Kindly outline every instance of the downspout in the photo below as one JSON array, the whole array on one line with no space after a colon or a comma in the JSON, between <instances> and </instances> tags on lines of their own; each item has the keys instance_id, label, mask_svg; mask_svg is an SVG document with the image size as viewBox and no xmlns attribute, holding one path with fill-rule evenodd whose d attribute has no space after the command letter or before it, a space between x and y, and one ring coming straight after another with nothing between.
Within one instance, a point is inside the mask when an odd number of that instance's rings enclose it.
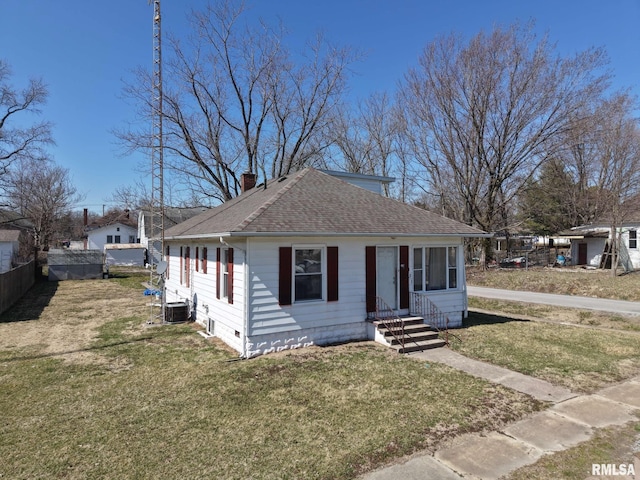
<instances>
[{"instance_id":1,"label":"downspout","mask_svg":"<svg viewBox=\"0 0 640 480\"><path fill-rule=\"evenodd\" d=\"M464 240L461 240L461 245L458 252L458 256L457 260L462 268L462 272L457 273L461 279L462 285L463 295L464 301L462 318L464 319L468 318L468 295L466 277L466 265L464 255Z\"/></svg>"},{"instance_id":2,"label":"downspout","mask_svg":"<svg viewBox=\"0 0 640 480\"><path fill-rule=\"evenodd\" d=\"M249 259L250 243L250 239L246 238L246 249L244 252L245 256L244 269L244 293L245 299L243 305L244 337L242 358L248 358L248 348L249 308L249 302L251 298L249 291L250 284L250 280L249 276L250 272Z\"/></svg>"}]
</instances>

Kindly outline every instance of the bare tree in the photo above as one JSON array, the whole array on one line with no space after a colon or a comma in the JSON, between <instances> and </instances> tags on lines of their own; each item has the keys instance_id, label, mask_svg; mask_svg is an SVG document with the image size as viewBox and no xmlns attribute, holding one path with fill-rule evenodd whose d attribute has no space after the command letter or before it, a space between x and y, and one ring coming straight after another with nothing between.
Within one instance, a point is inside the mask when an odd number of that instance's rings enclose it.
<instances>
[{"instance_id":1,"label":"bare tree","mask_svg":"<svg viewBox=\"0 0 640 480\"><path fill-rule=\"evenodd\" d=\"M7 175L5 196L8 203L14 210L32 222L34 226L36 245L44 250L48 250L58 231L57 221L66 214L81 199L71 181L68 170L48 162L31 159L22 159L18 168L12 169Z\"/></svg>"},{"instance_id":2,"label":"bare tree","mask_svg":"<svg viewBox=\"0 0 640 480\"><path fill-rule=\"evenodd\" d=\"M171 58L165 65L163 123L165 130L165 164L193 194L216 201L226 201L240 193L239 177L244 171L275 177L294 171L318 158L326 146L320 133L326 125L333 109L338 105L345 90L348 67L356 59L351 50L330 46L320 37L308 47L304 55L293 56L284 46L284 31L262 23L253 27L244 22L245 6L232 0L226 0L191 14L193 34L189 40L174 39L170 42ZM140 70L138 74L137 83L126 87L125 93L138 102L141 119L147 121L149 112L153 111L148 90L151 80L149 72ZM131 149L148 149L151 144L148 129L119 132L118 136Z\"/></svg>"},{"instance_id":3,"label":"bare tree","mask_svg":"<svg viewBox=\"0 0 640 480\"><path fill-rule=\"evenodd\" d=\"M150 209L151 203L151 196L147 185L143 181L139 180L131 184L117 187L106 201L116 204L117 207L121 209L138 210Z\"/></svg>"},{"instance_id":4,"label":"bare tree","mask_svg":"<svg viewBox=\"0 0 640 480\"><path fill-rule=\"evenodd\" d=\"M37 159L46 158L46 154L42 147L53 143L51 132L51 123L42 121L37 121L29 126L24 126L30 123L24 119L29 114L41 114L40 107L47 101L48 91L42 79L31 79L26 87L20 90L10 84L11 70L8 64L0 58L0 176L7 173L10 165L14 162L23 159Z\"/></svg>"},{"instance_id":5,"label":"bare tree","mask_svg":"<svg viewBox=\"0 0 640 480\"><path fill-rule=\"evenodd\" d=\"M354 112L347 107L340 109L340 114L336 116L331 128L332 141L339 152L338 166L349 172L388 176L394 168L396 143L399 124L394 111L394 107L386 93L374 93L359 103Z\"/></svg>"},{"instance_id":6,"label":"bare tree","mask_svg":"<svg viewBox=\"0 0 640 480\"><path fill-rule=\"evenodd\" d=\"M609 220L611 235L611 274L616 275L619 258L619 230L630 216L638 211L638 196L640 192L640 130L637 118L632 117L637 105L629 95L622 93L602 102L598 117L600 121L597 130L597 141L594 151L595 167L592 171L601 217Z\"/></svg>"},{"instance_id":7,"label":"bare tree","mask_svg":"<svg viewBox=\"0 0 640 480\"><path fill-rule=\"evenodd\" d=\"M422 177L432 192L441 199L445 210L460 220L491 232L507 229L510 206L515 196L537 168L558 149L559 134L572 128L575 115L600 96L607 85L607 75L596 73L607 63L603 50L593 49L565 59L556 57L546 38L536 39L531 26L515 25L508 29L496 28L490 34L480 33L466 44L457 36L442 37L427 46L419 60L419 66L408 71L399 96L407 119L407 136L417 160L423 168Z\"/></svg>"}]
</instances>

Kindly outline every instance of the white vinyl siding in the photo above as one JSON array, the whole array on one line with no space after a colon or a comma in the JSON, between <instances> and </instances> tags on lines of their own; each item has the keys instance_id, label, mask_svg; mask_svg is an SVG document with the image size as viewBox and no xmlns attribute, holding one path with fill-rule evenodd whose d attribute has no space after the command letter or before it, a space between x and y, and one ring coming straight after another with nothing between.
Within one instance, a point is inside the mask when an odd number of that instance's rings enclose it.
<instances>
[{"instance_id":1,"label":"white vinyl siding","mask_svg":"<svg viewBox=\"0 0 640 480\"><path fill-rule=\"evenodd\" d=\"M216 299L216 268L215 255L216 249L221 247L220 243L199 243L186 244L182 241L167 242L169 248L168 269L171 273L165 283L167 303L188 301L190 310L195 306L195 321L206 327L210 318L215 322L215 335L239 352L243 352L244 320L244 276L245 260L243 250L245 244L239 244L242 248L234 248L233 294L234 304ZM192 257L189 271L190 287L180 283L180 252L184 255L186 246L190 247ZM207 248L207 264L206 273L202 269L203 255L203 248ZM196 271L195 251L198 246L200 261L200 268ZM182 262L183 266L182 275L186 274L186 263L183 258Z\"/></svg>"}]
</instances>

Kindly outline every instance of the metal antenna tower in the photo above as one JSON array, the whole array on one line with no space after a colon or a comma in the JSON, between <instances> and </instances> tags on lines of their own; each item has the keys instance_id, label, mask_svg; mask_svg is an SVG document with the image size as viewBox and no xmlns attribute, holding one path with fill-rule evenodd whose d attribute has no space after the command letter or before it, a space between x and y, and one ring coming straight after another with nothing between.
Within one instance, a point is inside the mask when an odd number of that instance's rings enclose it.
<instances>
[{"instance_id":1,"label":"metal antenna tower","mask_svg":"<svg viewBox=\"0 0 640 480\"><path fill-rule=\"evenodd\" d=\"M163 106L161 30L161 17L160 0L148 0L153 3L153 77L151 111L152 119L151 172L151 203L150 226L150 244L148 248L149 254L151 277L150 281L151 289L158 289L161 293L160 311L159 315L155 314L154 307L158 306L157 302L151 302L150 323L154 323L155 318L159 318L162 324L164 320L164 286L163 275L165 267L160 267L164 252L164 221L165 217L164 196L163 127Z\"/></svg>"}]
</instances>

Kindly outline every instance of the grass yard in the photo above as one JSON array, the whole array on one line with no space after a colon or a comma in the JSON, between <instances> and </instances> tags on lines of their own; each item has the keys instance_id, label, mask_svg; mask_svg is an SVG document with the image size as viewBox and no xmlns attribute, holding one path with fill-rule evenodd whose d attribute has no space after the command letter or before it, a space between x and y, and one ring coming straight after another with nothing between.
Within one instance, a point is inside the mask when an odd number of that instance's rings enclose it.
<instances>
[{"instance_id":1,"label":"grass yard","mask_svg":"<svg viewBox=\"0 0 640 480\"><path fill-rule=\"evenodd\" d=\"M562 385L579 392L591 392L605 385L640 374L640 324L637 318L592 311L470 297L469 309L478 309L485 312L470 312L464 328L456 332L463 342L453 342L452 347L464 354ZM562 268L502 269L481 270L473 268L468 271L467 282L471 285L510 289L632 300L640 300L640 276L636 273L614 277L607 271ZM583 328L577 328L566 324L574 324Z\"/></svg>"},{"instance_id":2,"label":"grass yard","mask_svg":"<svg viewBox=\"0 0 640 480\"><path fill-rule=\"evenodd\" d=\"M440 442L463 432L492 429L544 407L533 399L436 364L425 364L368 342L327 348L313 348L236 362L236 354L215 341L202 338L193 325L147 326L147 298L142 296L144 275L120 273L114 279L40 283L0 320L0 478L15 479L189 478L260 479L347 479L420 449L434 450Z\"/></svg>"},{"instance_id":3,"label":"grass yard","mask_svg":"<svg viewBox=\"0 0 640 480\"><path fill-rule=\"evenodd\" d=\"M511 318L533 319L550 322L572 324L585 327L592 327L640 333L640 319L611 313L589 310L582 310L545 305L498 300L478 297L469 297L468 302L469 308L473 310L482 310L490 312L499 312Z\"/></svg>"},{"instance_id":4,"label":"grass yard","mask_svg":"<svg viewBox=\"0 0 640 480\"><path fill-rule=\"evenodd\" d=\"M541 322L515 320L506 316L470 312L463 329L455 331L461 342L454 338L451 345L454 350L470 357L479 359L565 386L576 392L593 392L606 384L613 383L640 374L640 335L613 331L609 332Z\"/></svg>"},{"instance_id":5,"label":"grass yard","mask_svg":"<svg viewBox=\"0 0 640 480\"><path fill-rule=\"evenodd\" d=\"M559 294L564 294L635 301L640 301L640 272L612 277L610 271L600 270L589 270L578 268L543 268L537 267L526 269L492 269L484 270L478 267L469 267L467 271L467 281L469 285Z\"/></svg>"}]
</instances>

